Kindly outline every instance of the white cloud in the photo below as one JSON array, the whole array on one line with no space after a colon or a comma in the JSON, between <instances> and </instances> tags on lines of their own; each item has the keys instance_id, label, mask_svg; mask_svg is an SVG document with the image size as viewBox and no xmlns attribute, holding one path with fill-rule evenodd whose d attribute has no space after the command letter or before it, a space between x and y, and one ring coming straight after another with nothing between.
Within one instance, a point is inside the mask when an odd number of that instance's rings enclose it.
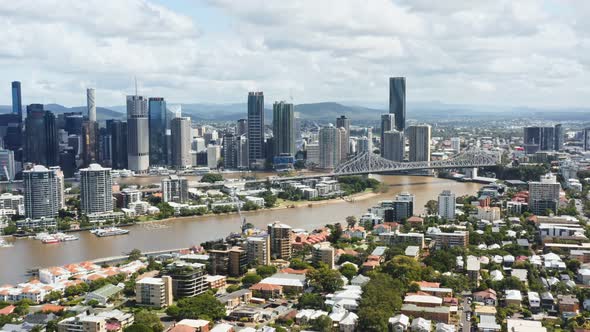
<instances>
[{"instance_id":1,"label":"white cloud","mask_svg":"<svg viewBox=\"0 0 590 332\"><path fill-rule=\"evenodd\" d=\"M246 92L251 89L264 90L268 101L286 99L293 94L295 102L360 100L387 105L387 76L407 76L409 101L436 100L451 103L478 103L549 106L564 102L571 106L585 106L589 78L587 54L590 49L587 20L590 8L584 1L571 0L549 5L543 0L499 1L353 0L301 0L297 1L233 0L201 0L198 5L215 7L230 24L224 29L216 30L195 21L188 13L172 11L149 0L46 0L42 1L23 0L19 1L0 1L0 72L0 104L9 104L9 81L22 80L25 102L57 102L72 105L84 104L84 87L96 86L99 105L123 104L123 95L131 92L134 75L138 76L143 94L164 96L173 102L232 102L245 100Z\"/></svg>"}]
</instances>

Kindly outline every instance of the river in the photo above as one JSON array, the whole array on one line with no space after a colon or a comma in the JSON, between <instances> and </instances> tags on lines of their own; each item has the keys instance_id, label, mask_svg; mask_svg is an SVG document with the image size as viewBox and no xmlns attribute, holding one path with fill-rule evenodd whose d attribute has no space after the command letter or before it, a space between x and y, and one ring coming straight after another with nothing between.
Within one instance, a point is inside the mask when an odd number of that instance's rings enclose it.
<instances>
[{"instance_id":1,"label":"river","mask_svg":"<svg viewBox=\"0 0 590 332\"><path fill-rule=\"evenodd\" d=\"M157 228L148 223L131 226L129 235L101 238L96 237L88 232L78 233L80 240L56 244L45 244L33 239L7 239L14 247L0 248L0 284L21 282L27 280L26 272L29 268L62 265L92 259L121 255L135 248L145 251L181 248L199 244L207 240L225 237L231 232L239 232L240 225L239 216L235 215L209 216L159 222ZM481 185L473 183L463 183L438 178L415 176L383 176L373 176L391 187L387 193L376 195L370 198L353 202L339 202L309 207L257 211L246 214L247 221L261 228L267 224L276 220L289 224L294 228L312 229L325 224L344 221L345 217L351 215L360 216L370 207L382 200L391 199L399 192L410 192L416 196L415 213L422 213L425 203L431 199L436 199L441 190L452 190L457 196L475 193Z\"/></svg>"}]
</instances>

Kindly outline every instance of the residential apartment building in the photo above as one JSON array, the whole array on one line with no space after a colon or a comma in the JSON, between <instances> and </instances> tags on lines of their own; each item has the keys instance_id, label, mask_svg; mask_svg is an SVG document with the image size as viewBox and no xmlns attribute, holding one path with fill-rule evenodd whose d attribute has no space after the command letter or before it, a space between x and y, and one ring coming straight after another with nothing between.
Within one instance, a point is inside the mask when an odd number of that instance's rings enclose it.
<instances>
[{"instance_id":1,"label":"residential apartment building","mask_svg":"<svg viewBox=\"0 0 590 332\"><path fill-rule=\"evenodd\" d=\"M158 308L166 307L172 305L173 301L172 280L171 276L164 276L161 278L144 278L137 281L135 289L136 293L136 303L140 306L146 306Z\"/></svg>"}]
</instances>

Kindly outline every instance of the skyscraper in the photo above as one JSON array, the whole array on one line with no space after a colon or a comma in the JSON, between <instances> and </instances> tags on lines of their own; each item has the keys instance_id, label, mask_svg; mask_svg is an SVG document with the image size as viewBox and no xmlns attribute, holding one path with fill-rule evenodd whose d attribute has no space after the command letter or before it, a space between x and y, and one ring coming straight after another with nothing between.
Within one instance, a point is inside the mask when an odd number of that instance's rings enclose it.
<instances>
[{"instance_id":1,"label":"skyscraper","mask_svg":"<svg viewBox=\"0 0 590 332\"><path fill-rule=\"evenodd\" d=\"M59 164L59 144L55 117L53 113L45 110L42 104L32 104L27 107L27 116L25 124L26 128L26 152L25 161L43 165L55 166Z\"/></svg>"},{"instance_id":2,"label":"skyscraper","mask_svg":"<svg viewBox=\"0 0 590 332\"><path fill-rule=\"evenodd\" d=\"M409 144L409 162L418 161L430 161L430 151L431 131L431 127L428 125L417 125L408 127L406 134L408 138Z\"/></svg>"},{"instance_id":3,"label":"skyscraper","mask_svg":"<svg viewBox=\"0 0 590 332\"><path fill-rule=\"evenodd\" d=\"M111 165L113 169L128 169L127 156L127 123L119 120L107 120L107 130L110 134L111 138Z\"/></svg>"},{"instance_id":4,"label":"skyscraper","mask_svg":"<svg viewBox=\"0 0 590 332\"><path fill-rule=\"evenodd\" d=\"M248 133L249 155L249 162L251 166L255 166L262 167L265 161L264 134L264 97L263 92L250 92L248 96Z\"/></svg>"},{"instance_id":5,"label":"skyscraper","mask_svg":"<svg viewBox=\"0 0 590 332\"><path fill-rule=\"evenodd\" d=\"M222 150L223 162L224 168L229 169L234 169L238 168L238 154L237 150L238 146L238 142L237 139L241 136L237 136L232 133L226 133L223 137L223 145Z\"/></svg>"},{"instance_id":6,"label":"skyscraper","mask_svg":"<svg viewBox=\"0 0 590 332\"><path fill-rule=\"evenodd\" d=\"M271 256L275 259L283 259L288 260L291 256L291 234L292 230L290 226L280 223L278 221L268 225L268 232L270 239L270 248Z\"/></svg>"},{"instance_id":7,"label":"skyscraper","mask_svg":"<svg viewBox=\"0 0 590 332\"><path fill-rule=\"evenodd\" d=\"M346 155L350 154L350 119L343 115L336 119L336 127L339 128L344 128L346 131L345 139L342 145L345 149L343 151Z\"/></svg>"},{"instance_id":8,"label":"skyscraper","mask_svg":"<svg viewBox=\"0 0 590 332\"><path fill-rule=\"evenodd\" d=\"M536 215L546 215L548 211L552 211L552 213L556 213L559 205L559 201L561 185L557 180L555 176L550 173L541 177L539 181L529 181L529 207L532 213Z\"/></svg>"},{"instance_id":9,"label":"skyscraper","mask_svg":"<svg viewBox=\"0 0 590 332\"><path fill-rule=\"evenodd\" d=\"M273 156L275 157L284 154L295 155L295 144L294 111L293 104L282 101L273 103L273 123L274 151Z\"/></svg>"},{"instance_id":10,"label":"skyscraper","mask_svg":"<svg viewBox=\"0 0 590 332\"><path fill-rule=\"evenodd\" d=\"M391 77L389 80L389 113L395 114L395 128L399 131L404 131L406 126L406 86L405 77Z\"/></svg>"},{"instance_id":11,"label":"skyscraper","mask_svg":"<svg viewBox=\"0 0 590 332\"><path fill-rule=\"evenodd\" d=\"M171 175L167 178L163 178L161 182L162 192L162 198L164 202L186 203L188 200L188 182L187 178L176 175Z\"/></svg>"},{"instance_id":12,"label":"skyscraper","mask_svg":"<svg viewBox=\"0 0 590 332\"><path fill-rule=\"evenodd\" d=\"M90 164L89 167L80 170L80 207L83 214L112 212L113 210L112 183L111 170L110 168L104 168L98 164Z\"/></svg>"},{"instance_id":13,"label":"skyscraper","mask_svg":"<svg viewBox=\"0 0 590 332\"><path fill-rule=\"evenodd\" d=\"M92 122L96 122L96 114L95 93L95 89L91 88L87 88L87 104L88 120Z\"/></svg>"},{"instance_id":14,"label":"skyscraper","mask_svg":"<svg viewBox=\"0 0 590 332\"><path fill-rule=\"evenodd\" d=\"M160 97L150 97L149 101L149 155L150 165L155 166L164 166L168 164L167 155L166 129L167 123L167 112L166 101Z\"/></svg>"},{"instance_id":15,"label":"skyscraper","mask_svg":"<svg viewBox=\"0 0 590 332\"><path fill-rule=\"evenodd\" d=\"M561 124L557 124L554 128L555 137L554 142L555 140L555 150L557 151L561 151L564 149L564 145L565 135L563 127Z\"/></svg>"},{"instance_id":16,"label":"skyscraper","mask_svg":"<svg viewBox=\"0 0 590 332\"><path fill-rule=\"evenodd\" d=\"M14 155L14 151L6 149L0 149L0 178L7 180L13 180L16 173L15 159Z\"/></svg>"},{"instance_id":17,"label":"skyscraper","mask_svg":"<svg viewBox=\"0 0 590 332\"><path fill-rule=\"evenodd\" d=\"M143 96L134 95L132 96L127 96L127 144L128 166L130 170L142 173L147 171L149 167L149 131L148 110L147 99Z\"/></svg>"},{"instance_id":18,"label":"skyscraper","mask_svg":"<svg viewBox=\"0 0 590 332\"><path fill-rule=\"evenodd\" d=\"M13 81L11 86L12 88L12 113L21 115L20 119L22 119L22 101L21 86L21 82L17 81Z\"/></svg>"},{"instance_id":19,"label":"skyscraper","mask_svg":"<svg viewBox=\"0 0 590 332\"><path fill-rule=\"evenodd\" d=\"M247 134L248 130L248 124L247 119L240 119L237 121L236 134L237 136L241 136L242 135Z\"/></svg>"},{"instance_id":20,"label":"skyscraper","mask_svg":"<svg viewBox=\"0 0 590 332\"><path fill-rule=\"evenodd\" d=\"M56 217L61 206L60 201L63 196L63 191L61 194L59 181L55 172L41 165L35 165L32 169L23 171L23 187L25 202L25 217L33 219L38 219L43 217L50 218Z\"/></svg>"},{"instance_id":21,"label":"skyscraper","mask_svg":"<svg viewBox=\"0 0 590 332\"><path fill-rule=\"evenodd\" d=\"M556 137L555 132L555 128L553 127L542 127L541 130L541 145L540 147L541 151L551 151L555 150L556 143L555 140Z\"/></svg>"},{"instance_id":22,"label":"skyscraper","mask_svg":"<svg viewBox=\"0 0 590 332\"><path fill-rule=\"evenodd\" d=\"M395 115L393 114L382 114L381 117L380 137L381 141L381 145L383 145L384 133L395 129Z\"/></svg>"},{"instance_id":23,"label":"skyscraper","mask_svg":"<svg viewBox=\"0 0 590 332\"><path fill-rule=\"evenodd\" d=\"M444 190L438 197L438 214L441 218L449 220L454 220L455 218L456 199L455 194L448 190Z\"/></svg>"},{"instance_id":24,"label":"skyscraper","mask_svg":"<svg viewBox=\"0 0 590 332\"><path fill-rule=\"evenodd\" d=\"M172 130L171 140L172 142L172 165L179 169L183 169L192 166L191 153L192 134L191 121L189 117L180 117L172 120L171 124Z\"/></svg>"},{"instance_id":25,"label":"skyscraper","mask_svg":"<svg viewBox=\"0 0 590 332\"><path fill-rule=\"evenodd\" d=\"M403 161L404 155L404 146L405 148L404 140L404 136L402 132L395 130L384 132L384 138L382 142L382 149L381 153L383 158L390 160L399 162Z\"/></svg>"},{"instance_id":26,"label":"skyscraper","mask_svg":"<svg viewBox=\"0 0 590 332\"><path fill-rule=\"evenodd\" d=\"M238 165L236 166L240 169L246 169L249 167L248 144L248 140L246 134L245 134L238 137L237 136L236 142L237 146L236 150L237 154L237 159Z\"/></svg>"},{"instance_id":27,"label":"skyscraper","mask_svg":"<svg viewBox=\"0 0 590 332\"><path fill-rule=\"evenodd\" d=\"M98 145L99 134L98 136L99 128L98 123L95 121L85 120L82 125L82 156L84 167L94 163L98 162L98 152L99 144Z\"/></svg>"},{"instance_id":28,"label":"skyscraper","mask_svg":"<svg viewBox=\"0 0 590 332\"><path fill-rule=\"evenodd\" d=\"M336 128L331 124L328 126L322 127L319 132L319 148L320 152L319 157L319 167L325 169L332 169L336 167L341 160L342 155L341 150L342 145L341 142L345 135L345 129Z\"/></svg>"}]
</instances>

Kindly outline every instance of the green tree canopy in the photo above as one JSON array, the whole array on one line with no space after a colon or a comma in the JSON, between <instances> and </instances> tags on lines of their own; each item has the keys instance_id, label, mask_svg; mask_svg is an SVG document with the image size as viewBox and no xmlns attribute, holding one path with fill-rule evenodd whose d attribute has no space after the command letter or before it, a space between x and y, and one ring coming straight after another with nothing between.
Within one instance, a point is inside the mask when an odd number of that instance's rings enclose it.
<instances>
[{"instance_id":1,"label":"green tree canopy","mask_svg":"<svg viewBox=\"0 0 590 332\"><path fill-rule=\"evenodd\" d=\"M334 292L342 288L344 283L341 278L341 274L336 270L328 268L325 264L320 264L320 267L317 269L310 269L307 273L307 278L310 285L314 287L321 292Z\"/></svg>"},{"instance_id":2,"label":"green tree canopy","mask_svg":"<svg viewBox=\"0 0 590 332\"><path fill-rule=\"evenodd\" d=\"M206 173L208 174L204 174L200 180L200 182L209 183L213 183L224 180L222 175L218 173Z\"/></svg>"},{"instance_id":3,"label":"green tree canopy","mask_svg":"<svg viewBox=\"0 0 590 332\"><path fill-rule=\"evenodd\" d=\"M167 308L166 313L174 318L178 320L183 319L194 319L219 320L225 316L225 306L211 294L206 293L190 298L183 298L178 301L177 305L173 305Z\"/></svg>"}]
</instances>

